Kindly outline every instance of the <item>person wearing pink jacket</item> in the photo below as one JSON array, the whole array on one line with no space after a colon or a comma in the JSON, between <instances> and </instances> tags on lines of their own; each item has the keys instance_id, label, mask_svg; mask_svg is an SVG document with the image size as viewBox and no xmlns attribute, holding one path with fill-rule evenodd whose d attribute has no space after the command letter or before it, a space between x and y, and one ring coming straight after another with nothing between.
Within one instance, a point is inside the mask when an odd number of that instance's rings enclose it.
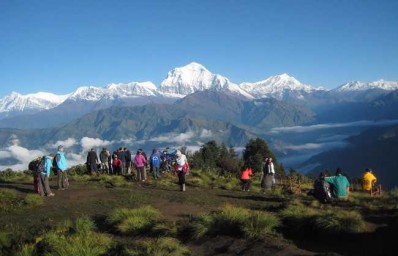
<instances>
[{"instance_id":1,"label":"person wearing pink jacket","mask_svg":"<svg viewBox=\"0 0 398 256\"><path fill-rule=\"evenodd\" d=\"M145 172L146 160L142 153L143 152L139 150L136 155L134 159L134 165L137 171L137 176L139 181L145 182L146 181L145 178L146 177Z\"/></svg>"}]
</instances>

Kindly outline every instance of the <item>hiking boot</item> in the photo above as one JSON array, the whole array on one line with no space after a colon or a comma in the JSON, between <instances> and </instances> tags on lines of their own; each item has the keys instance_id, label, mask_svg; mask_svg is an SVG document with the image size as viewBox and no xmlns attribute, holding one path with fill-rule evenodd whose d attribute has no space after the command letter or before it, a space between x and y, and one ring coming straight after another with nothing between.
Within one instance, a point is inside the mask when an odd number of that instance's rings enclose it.
<instances>
[{"instance_id":1,"label":"hiking boot","mask_svg":"<svg viewBox=\"0 0 398 256\"><path fill-rule=\"evenodd\" d=\"M55 194L53 193L51 193L46 196L51 197L55 196Z\"/></svg>"}]
</instances>

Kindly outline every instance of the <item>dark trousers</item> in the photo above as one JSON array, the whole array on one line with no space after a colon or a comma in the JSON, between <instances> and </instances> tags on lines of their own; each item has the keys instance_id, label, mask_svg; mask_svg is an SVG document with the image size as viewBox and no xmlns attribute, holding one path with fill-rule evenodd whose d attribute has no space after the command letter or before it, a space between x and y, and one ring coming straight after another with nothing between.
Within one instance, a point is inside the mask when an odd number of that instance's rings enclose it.
<instances>
[{"instance_id":1,"label":"dark trousers","mask_svg":"<svg viewBox=\"0 0 398 256\"><path fill-rule=\"evenodd\" d=\"M241 190L248 191L251 185L251 180L249 179L241 179L242 188L243 189Z\"/></svg>"},{"instance_id":2,"label":"dark trousers","mask_svg":"<svg viewBox=\"0 0 398 256\"><path fill-rule=\"evenodd\" d=\"M58 176L58 189L67 188L68 188L69 184L66 170L64 171L58 170L57 174Z\"/></svg>"},{"instance_id":3,"label":"dark trousers","mask_svg":"<svg viewBox=\"0 0 398 256\"><path fill-rule=\"evenodd\" d=\"M178 171L177 173L179 181L179 185L184 185L185 183L185 173L182 171Z\"/></svg>"},{"instance_id":4,"label":"dark trousers","mask_svg":"<svg viewBox=\"0 0 398 256\"><path fill-rule=\"evenodd\" d=\"M52 192L49 185L49 178L44 174L39 174L39 192L41 196L48 195L52 193Z\"/></svg>"}]
</instances>

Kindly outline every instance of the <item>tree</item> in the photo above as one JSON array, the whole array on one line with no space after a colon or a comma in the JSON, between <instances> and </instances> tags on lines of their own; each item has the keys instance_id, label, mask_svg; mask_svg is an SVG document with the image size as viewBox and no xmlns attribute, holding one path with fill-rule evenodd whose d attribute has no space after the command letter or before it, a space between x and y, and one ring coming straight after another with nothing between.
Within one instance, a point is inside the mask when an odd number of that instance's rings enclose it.
<instances>
[{"instance_id":1,"label":"tree","mask_svg":"<svg viewBox=\"0 0 398 256\"><path fill-rule=\"evenodd\" d=\"M257 139L252 139L247 143L243 152L243 158L244 164L249 166L254 170L252 171L257 172L261 171L262 164L265 158L270 156L273 160L274 166L277 173L281 173L281 170L278 163L276 158L272 151L270 150L267 144L264 140L260 138L255 138Z\"/></svg>"}]
</instances>

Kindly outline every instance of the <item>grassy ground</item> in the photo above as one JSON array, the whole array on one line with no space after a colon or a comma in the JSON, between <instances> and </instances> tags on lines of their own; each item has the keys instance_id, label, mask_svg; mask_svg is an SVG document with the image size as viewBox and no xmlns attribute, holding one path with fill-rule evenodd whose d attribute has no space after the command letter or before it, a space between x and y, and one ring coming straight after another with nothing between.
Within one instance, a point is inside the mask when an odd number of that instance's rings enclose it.
<instances>
[{"instance_id":1,"label":"grassy ground","mask_svg":"<svg viewBox=\"0 0 398 256\"><path fill-rule=\"evenodd\" d=\"M379 198L372 198L359 192L353 193L349 202L340 202L329 205L321 204L305 193L293 195L279 189L262 194L256 184L250 192L241 192L235 179L224 180L219 177L198 172L187 177L187 192L180 192L173 176L154 181L150 180L144 184L119 177L99 176L101 177L77 176L71 178L69 190L55 191L55 197L40 197L34 194L32 185L29 177L19 176L15 179L3 180L0 184L0 254L5 255L260 255L314 255L320 253L334 252L344 255L393 255L398 249L393 236L398 225L398 194L396 190ZM55 186L55 179L50 183Z\"/></svg>"}]
</instances>

